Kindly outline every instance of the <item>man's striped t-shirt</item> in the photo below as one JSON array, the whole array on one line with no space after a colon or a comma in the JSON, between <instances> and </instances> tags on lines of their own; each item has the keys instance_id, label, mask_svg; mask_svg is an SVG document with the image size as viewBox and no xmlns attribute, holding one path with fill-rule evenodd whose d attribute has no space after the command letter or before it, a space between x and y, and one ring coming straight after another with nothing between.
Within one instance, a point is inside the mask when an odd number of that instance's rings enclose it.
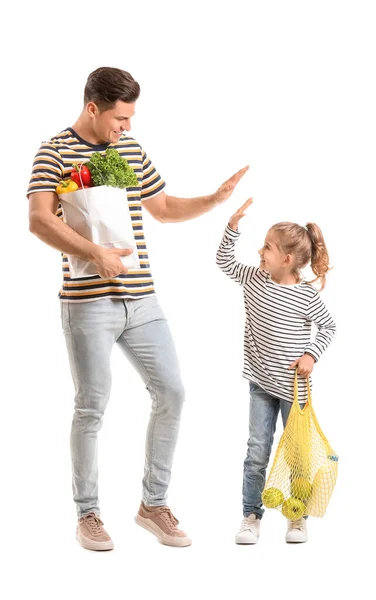
<instances>
[{"instance_id":1,"label":"man's striped t-shirt","mask_svg":"<svg viewBox=\"0 0 376 600\"><path fill-rule=\"evenodd\" d=\"M62 254L63 283L59 295L62 301L93 301L104 297L113 298L142 298L155 293L143 228L141 201L152 198L164 189L165 184L145 152L133 138L124 135L116 144L93 145L85 141L71 128L67 128L49 141L42 144L35 157L27 195L37 192L55 192L57 186L61 180L69 179L73 163L88 161L94 152L105 153L107 148L115 148L128 162L133 169L139 182L139 187L127 188L128 204L140 262L140 268L107 280L97 276L85 278L71 279L69 271L68 257ZM62 218L62 211L60 203L56 215Z\"/></svg>"},{"instance_id":2,"label":"man's striped t-shirt","mask_svg":"<svg viewBox=\"0 0 376 600\"><path fill-rule=\"evenodd\" d=\"M236 261L234 254L235 243L241 234L227 227L217 253L217 264L228 276L243 286L246 319L244 337L244 377L254 382L270 394L278 398L293 402L294 369L288 370L289 365L305 353L309 354L317 361L331 341L335 333L336 326L317 290L311 285L303 281L295 285L281 285L273 281L268 273L256 267L247 266ZM299 402L305 402L307 398L306 379L300 376L298 380L299 388ZM317 326L317 333L312 341L312 322Z\"/></svg>"}]
</instances>

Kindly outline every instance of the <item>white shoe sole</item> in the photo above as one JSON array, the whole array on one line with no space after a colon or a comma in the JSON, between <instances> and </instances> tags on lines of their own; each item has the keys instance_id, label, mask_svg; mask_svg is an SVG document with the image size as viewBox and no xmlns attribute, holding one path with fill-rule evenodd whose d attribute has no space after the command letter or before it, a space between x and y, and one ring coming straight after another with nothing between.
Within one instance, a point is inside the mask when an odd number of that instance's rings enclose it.
<instances>
[{"instance_id":1,"label":"white shoe sole","mask_svg":"<svg viewBox=\"0 0 376 600\"><path fill-rule=\"evenodd\" d=\"M77 528L76 534L76 538L82 547L89 550L98 551L108 551L114 549L114 544L112 540L105 542L100 542L91 540L87 538L80 533Z\"/></svg>"},{"instance_id":2,"label":"white shoe sole","mask_svg":"<svg viewBox=\"0 0 376 600\"><path fill-rule=\"evenodd\" d=\"M164 533L158 526L149 519L145 519L138 514L135 518L135 522L140 526L154 535L155 535L160 542L165 545L179 547L185 547L190 545L193 543L189 537L168 536L170 535Z\"/></svg>"},{"instance_id":3,"label":"white shoe sole","mask_svg":"<svg viewBox=\"0 0 376 600\"><path fill-rule=\"evenodd\" d=\"M251 540L244 538L243 538L236 536L235 539L235 543L239 545L254 545L258 542L258 538Z\"/></svg>"}]
</instances>

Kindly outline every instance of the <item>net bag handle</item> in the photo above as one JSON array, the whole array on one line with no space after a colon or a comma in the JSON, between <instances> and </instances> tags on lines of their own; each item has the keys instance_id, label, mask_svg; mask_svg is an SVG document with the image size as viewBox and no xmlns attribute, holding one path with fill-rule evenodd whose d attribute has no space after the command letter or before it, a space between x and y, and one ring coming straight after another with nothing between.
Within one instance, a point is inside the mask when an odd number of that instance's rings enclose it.
<instances>
[{"instance_id":1,"label":"net bag handle","mask_svg":"<svg viewBox=\"0 0 376 600\"><path fill-rule=\"evenodd\" d=\"M299 403L299 399L298 378L298 369L296 366L295 370L294 381L294 401L301 412L303 412L305 407L301 410ZM313 407L312 406L312 401L311 390L309 381L309 377L306 378L307 390L307 401L305 406Z\"/></svg>"}]
</instances>

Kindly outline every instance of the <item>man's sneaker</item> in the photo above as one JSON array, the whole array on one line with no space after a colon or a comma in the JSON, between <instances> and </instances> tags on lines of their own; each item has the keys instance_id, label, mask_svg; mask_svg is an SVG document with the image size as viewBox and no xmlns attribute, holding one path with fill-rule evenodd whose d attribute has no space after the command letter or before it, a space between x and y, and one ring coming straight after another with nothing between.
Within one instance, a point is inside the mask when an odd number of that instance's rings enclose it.
<instances>
[{"instance_id":1,"label":"man's sneaker","mask_svg":"<svg viewBox=\"0 0 376 600\"><path fill-rule=\"evenodd\" d=\"M114 548L113 542L103 526L103 523L96 513L92 512L79 519L76 532L76 537L80 544L86 549L99 551L110 550Z\"/></svg>"},{"instance_id":2,"label":"man's sneaker","mask_svg":"<svg viewBox=\"0 0 376 600\"><path fill-rule=\"evenodd\" d=\"M240 530L238 534L236 535L235 540L237 544L256 544L258 540L260 527L260 519L257 518L255 514L250 514L249 516L244 518L241 524Z\"/></svg>"},{"instance_id":3,"label":"man's sneaker","mask_svg":"<svg viewBox=\"0 0 376 600\"><path fill-rule=\"evenodd\" d=\"M166 506L155 507L151 506L146 506L142 501L137 516L134 518L136 523L156 536L161 543L166 545L183 547L191 545L191 539L182 531L177 528L179 521L175 518L170 509Z\"/></svg>"},{"instance_id":4,"label":"man's sneaker","mask_svg":"<svg viewBox=\"0 0 376 600\"><path fill-rule=\"evenodd\" d=\"M307 531L307 524L306 519L302 518L295 521L288 521L288 526L286 535L285 539L287 543L302 543L306 542L308 538Z\"/></svg>"}]
</instances>

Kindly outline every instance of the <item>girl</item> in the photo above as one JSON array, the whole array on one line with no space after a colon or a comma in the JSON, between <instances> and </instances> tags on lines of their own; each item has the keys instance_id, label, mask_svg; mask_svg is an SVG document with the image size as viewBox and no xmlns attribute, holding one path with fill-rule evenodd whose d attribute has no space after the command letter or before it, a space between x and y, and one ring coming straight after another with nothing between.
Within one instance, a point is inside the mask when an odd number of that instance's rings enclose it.
<instances>
[{"instance_id":1,"label":"girl","mask_svg":"<svg viewBox=\"0 0 376 600\"><path fill-rule=\"evenodd\" d=\"M303 407L307 399L307 378L312 373L313 367L334 336L335 324L318 292L311 284L317 281L321 284L320 291L324 288L329 265L329 257L321 230L315 223L308 223L305 228L295 223L283 222L273 225L267 233L263 247L259 250L260 267L247 266L236 261L234 255L234 246L239 237L238 224L253 199L249 199L230 219L217 253L217 265L230 277L243 286L246 317L244 340L244 377L249 380L250 394L249 438L247 455L244 463L243 486L243 520L235 541L239 544L254 544L258 541L260 524L263 513L261 495L265 485L265 478L279 411L285 426L293 401L294 369L298 368L299 382L299 399ZM306 519L296 521L289 521L285 542L307 542ZM302 278L300 270L310 263L316 278L308 283ZM312 321L317 327L316 337L311 341Z\"/></svg>"}]
</instances>

